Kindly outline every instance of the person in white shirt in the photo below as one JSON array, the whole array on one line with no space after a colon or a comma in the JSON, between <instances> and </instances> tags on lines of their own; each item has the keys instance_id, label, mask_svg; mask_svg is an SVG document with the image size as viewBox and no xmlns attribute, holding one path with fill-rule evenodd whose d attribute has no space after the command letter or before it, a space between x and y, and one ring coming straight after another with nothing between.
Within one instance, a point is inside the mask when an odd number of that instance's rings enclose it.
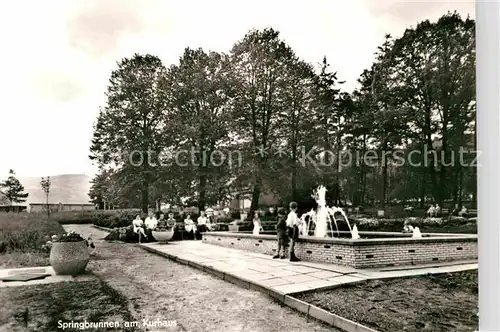
<instances>
[{"instance_id":1,"label":"person in white shirt","mask_svg":"<svg viewBox=\"0 0 500 332\"><path fill-rule=\"evenodd\" d=\"M300 219L298 217L296 212L297 208L297 202L291 202L289 206L290 207L290 211L287 218L286 223L289 238L291 239L290 244L289 253L291 262L296 262L301 261L295 255L294 251L294 247L299 235L299 227L301 223Z\"/></svg>"},{"instance_id":2,"label":"person in white shirt","mask_svg":"<svg viewBox=\"0 0 500 332\"><path fill-rule=\"evenodd\" d=\"M196 234L197 228L194 222L191 218L190 214L189 213L186 217L185 221L184 219L184 224L186 232L187 232L193 235L193 239L196 239Z\"/></svg>"},{"instance_id":3,"label":"person in white shirt","mask_svg":"<svg viewBox=\"0 0 500 332\"><path fill-rule=\"evenodd\" d=\"M145 220L144 223L146 228L149 229L153 230L157 227L158 223L158 222L156 218L153 213L153 212L149 211L148 216Z\"/></svg>"},{"instance_id":4,"label":"person in white shirt","mask_svg":"<svg viewBox=\"0 0 500 332\"><path fill-rule=\"evenodd\" d=\"M200 215L197 220L197 226L198 230L200 233L205 232L207 231L207 227L208 219L205 215L206 214L202 211L200 214Z\"/></svg>"},{"instance_id":5,"label":"person in white shirt","mask_svg":"<svg viewBox=\"0 0 500 332\"><path fill-rule=\"evenodd\" d=\"M158 221L154 215L155 214L151 211L149 211L148 216L145 220L144 223L145 228L145 232L147 236L150 241L154 240L153 236L152 235L152 231L155 230L158 224Z\"/></svg>"},{"instance_id":6,"label":"person in white shirt","mask_svg":"<svg viewBox=\"0 0 500 332\"><path fill-rule=\"evenodd\" d=\"M139 242L141 242L141 238L147 239L147 235L145 233L144 228L144 224L140 216L141 215L137 215L135 219L134 219L132 223L134 232L139 235Z\"/></svg>"}]
</instances>

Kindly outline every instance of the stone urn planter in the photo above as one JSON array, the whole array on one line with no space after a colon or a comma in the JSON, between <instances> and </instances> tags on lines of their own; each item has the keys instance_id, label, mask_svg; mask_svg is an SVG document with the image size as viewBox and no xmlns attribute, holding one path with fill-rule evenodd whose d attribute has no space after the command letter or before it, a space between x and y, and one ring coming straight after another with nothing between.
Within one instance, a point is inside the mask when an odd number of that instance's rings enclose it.
<instances>
[{"instance_id":1,"label":"stone urn planter","mask_svg":"<svg viewBox=\"0 0 500 332\"><path fill-rule=\"evenodd\" d=\"M160 243L166 243L172 239L174 235L174 228L167 230L160 230L162 231L156 230L152 231L152 235L154 239Z\"/></svg>"},{"instance_id":2,"label":"stone urn planter","mask_svg":"<svg viewBox=\"0 0 500 332\"><path fill-rule=\"evenodd\" d=\"M62 242L53 242L51 248L49 260L52 267L57 275L78 275L83 274L90 259L89 249L85 240L80 241Z\"/></svg>"}]
</instances>

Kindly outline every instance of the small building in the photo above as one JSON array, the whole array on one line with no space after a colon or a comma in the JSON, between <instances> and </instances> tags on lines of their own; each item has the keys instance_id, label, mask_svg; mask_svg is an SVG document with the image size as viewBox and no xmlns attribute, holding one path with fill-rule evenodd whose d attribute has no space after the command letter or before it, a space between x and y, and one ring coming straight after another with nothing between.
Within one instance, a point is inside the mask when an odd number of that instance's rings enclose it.
<instances>
[{"instance_id":1,"label":"small building","mask_svg":"<svg viewBox=\"0 0 500 332\"><path fill-rule=\"evenodd\" d=\"M48 205L51 212L77 211L91 211L96 210L95 204L89 203L78 204L72 203L49 203ZM47 203L29 203L27 210L28 213L47 212Z\"/></svg>"},{"instance_id":2,"label":"small building","mask_svg":"<svg viewBox=\"0 0 500 332\"><path fill-rule=\"evenodd\" d=\"M234 193L235 198L232 199L229 205L230 210L250 211L252 194L250 193ZM275 195L263 193L260 197L258 207L261 208L267 208L274 207L279 205L279 199Z\"/></svg>"}]
</instances>

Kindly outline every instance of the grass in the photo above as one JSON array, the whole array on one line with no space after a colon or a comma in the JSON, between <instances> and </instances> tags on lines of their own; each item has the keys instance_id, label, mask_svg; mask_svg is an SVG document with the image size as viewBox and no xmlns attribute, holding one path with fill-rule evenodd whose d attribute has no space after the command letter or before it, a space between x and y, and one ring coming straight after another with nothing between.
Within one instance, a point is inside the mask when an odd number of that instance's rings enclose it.
<instances>
[{"instance_id":1,"label":"grass","mask_svg":"<svg viewBox=\"0 0 500 332\"><path fill-rule=\"evenodd\" d=\"M123 323L134 321L128 307L127 300L104 282L99 280L77 282L73 281L22 287L8 287L0 289L0 300L2 304L0 311L0 330L15 332L20 331L57 331L62 330L60 322L68 323L72 321L77 322L120 322L121 328L111 329L88 328L84 330L101 331L127 331ZM73 328L68 328L64 331L80 331L83 329Z\"/></svg>"},{"instance_id":2,"label":"grass","mask_svg":"<svg viewBox=\"0 0 500 332\"><path fill-rule=\"evenodd\" d=\"M42 251L42 247L50 238L53 234L60 234L64 232L63 227L55 220L45 218L39 215L10 213L0 213L0 267L4 268L9 267L43 266L49 265L48 258L48 253Z\"/></svg>"},{"instance_id":3,"label":"grass","mask_svg":"<svg viewBox=\"0 0 500 332\"><path fill-rule=\"evenodd\" d=\"M331 312L365 325L381 332L403 331L412 332L420 331L429 332L439 331L446 332L459 332L474 331L478 325L478 279L477 270L462 272L382 280L373 280L358 284L330 290L298 295L297 298Z\"/></svg>"}]
</instances>

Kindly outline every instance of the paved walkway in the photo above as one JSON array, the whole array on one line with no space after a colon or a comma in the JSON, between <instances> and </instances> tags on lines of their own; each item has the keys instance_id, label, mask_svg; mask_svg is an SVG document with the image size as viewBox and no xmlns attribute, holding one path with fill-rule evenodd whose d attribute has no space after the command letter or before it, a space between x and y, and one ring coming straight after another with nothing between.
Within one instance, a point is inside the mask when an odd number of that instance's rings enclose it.
<instances>
[{"instance_id":1,"label":"paved walkway","mask_svg":"<svg viewBox=\"0 0 500 332\"><path fill-rule=\"evenodd\" d=\"M250 289L253 285L259 288L263 288L279 294L290 294L308 291L332 288L342 285L360 282L369 279L376 279L423 275L430 273L441 273L477 269L477 263L473 262L458 263L454 262L447 265L417 266L390 270L376 269L355 269L339 265L304 262L297 262L293 263L287 260L273 259L269 256L261 254L207 244L200 241L183 241L166 244L152 243L140 244L143 248L150 251L178 261L182 263L191 265L213 273L231 281L239 280L250 284Z\"/></svg>"}]
</instances>

